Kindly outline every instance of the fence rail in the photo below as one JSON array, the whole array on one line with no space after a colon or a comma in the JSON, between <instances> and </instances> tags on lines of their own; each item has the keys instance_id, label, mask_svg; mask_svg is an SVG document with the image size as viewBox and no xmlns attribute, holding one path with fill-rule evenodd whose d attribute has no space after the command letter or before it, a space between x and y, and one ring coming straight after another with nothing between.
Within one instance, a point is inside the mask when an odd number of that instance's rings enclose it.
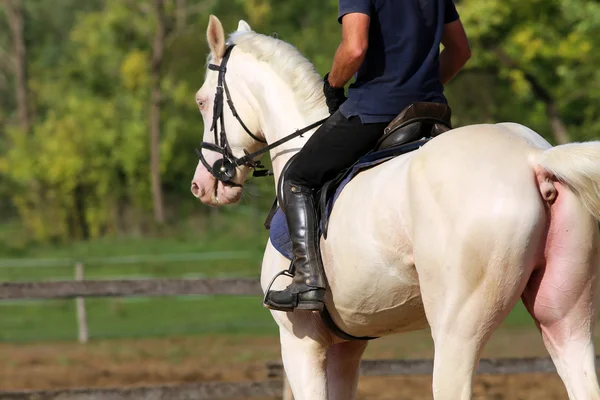
<instances>
[{"instance_id":1,"label":"fence rail","mask_svg":"<svg viewBox=\"0 0 600 400\"><path fill-rule=\"evenodd\" d=\"M130 400L162 400L166 399L173 400L210 400L238 398L267 397L281 397L283 384L282 380L268 380L260 382L211 382L174 385L155 386L124 388L90 388L38 391L22 391L0 392L0 399L5 400Z\"/></svg>"},{"instance_id":2,"label":"fence rail","mask_svg":"<svg viewBox=\"0 0 600 400\"><path fill-rule=\"evenodd\" d=\"M212 400L238 398L268 397L281 398L284 391L283 370L280 362L267 363L269 376L279 378L258 382L210 382L175 385L152 386L124 388L88 388L41 391L0 391L0 399L7 400L130 400L135 399L156 400L160 399L181 400ZM526 358L520 359L509 358L505 359L483 359L480 363L477 373L488 374L553 373L555 369L550 358ZM433 367L433 360L362 360L361 365L361 376L431 375ZM600 357L596 357L596 366L600 368Z\"/></svg>"},{"instance_id":3,"label":"fence rail","mask_svg":"<svg viewBox=\"0 0 600 400\"><path fill-rule=\"evenodd\" d=\"M495 375L510 374L539 373L552 373L557 372L551 359L547 358L515 358L493 359L481 359L477 371L480 374L491 374ZM431 375L433 371L433 360L418 359L412 360L390 360L365 360L361 361L360 370L360 374L364 376L418 375ZM272 362L267 364L268 376L271 377L282 378L284 375L283 365L279 362ZM600 368L600 356L596 356L596 369Z\"/></svg>"},{"instance_id":4,"label":"fence rail","mask_svg":"<svg viewBox=\"0 0 600 400\"><path fill-rule=\"evenodd\" d=\"M145 296L201 295L261 295L260 282L256 279L239 279L224 278L220 279L143 279L109 280L58 281L44 282L6 282L0 283L0 300L31 299L59 299L83 297L112 297Z\"/></svg>"},{"instance_id":5,"label":"fence rail","mask_svg":"<svg viewBox=\"0 0 600 400\"><path fill-rule=\"evenodd\" d=\"M190 253L158 254L135 255L104 257L84 257L83 259L75 258L52 258L8 259L4 258L0 259L0 268L45 268L68 267L80 262L84 263L88 266L101 265L118 265L137 264L141 263L146 264L200 261L207 261L230 260L260 258L261 254L259 253L247 251L210 251L212 252Z\"/></svg>"},{"instance_id":6,"label":"fence rail","mask_svg":"<svg viewBox=\"0 0 600 400\"><path fill-rule=\"evenodd\" d=\"M87 327L83 297L167 296L180 295L262 295L259 279L141 279L119 280L83 280L83 266L79 266L75 281L27 282L8 282L0 283L0 300L31 299L57 299L74 298L83 304L78 309L79 318L80 341L87 342ZM41 391L24 391L0 392L0 400L92 400L109 399L113 400L146 399L199 400L260 397L280 397L284 392L285 375L281 362L267 363L269 378L278 378L260 382L210 382L175 385L124 388L89 388ZM525 359L483 359L480 363L477 373L490 374L552 373L556 371L550 358L527 358ZM361 364L361 376L402 375L430 375L433 370L433 360L363 360ZM600 357L596 357L596 366L600 368Z\"/></svg>"}]
</instances>

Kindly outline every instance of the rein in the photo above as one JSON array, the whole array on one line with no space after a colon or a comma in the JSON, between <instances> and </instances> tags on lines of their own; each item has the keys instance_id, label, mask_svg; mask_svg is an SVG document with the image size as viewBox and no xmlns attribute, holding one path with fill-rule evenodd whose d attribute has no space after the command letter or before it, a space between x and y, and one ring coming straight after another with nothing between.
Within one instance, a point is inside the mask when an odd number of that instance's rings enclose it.
<instances>
[{"instance_id":1,"label":"rein","mask_svg":"<svg viewBox=\"0 0 600 400\"><path fill-rule=\"evenodd\" d=\"M264 147L256 152L250 153L244 149L245 156L237 158L232 152L227 137L225 129L223 108L224 96L233 115L248 135L255 140L262 143L268 143L263 139L258 137L249 130L235 109L225 78L226 68L234 45L228 45L222 60L221 65L209 64L208 69L218 72L218 81L213 110L213 119L210 130L214 132L214 143L201 142L200 148L220 153L222 157L211 166L204 157L201 150L196 148L195 151L205 168L218 180L230 186L243 186L232 181L235 176L236 168L240 166L247 166L253 169L253 177L259 177L273 175L271 171L266 170L262 164L253 159L323 124L328 117L311 124Z\"/></svg>"}]
</instances>

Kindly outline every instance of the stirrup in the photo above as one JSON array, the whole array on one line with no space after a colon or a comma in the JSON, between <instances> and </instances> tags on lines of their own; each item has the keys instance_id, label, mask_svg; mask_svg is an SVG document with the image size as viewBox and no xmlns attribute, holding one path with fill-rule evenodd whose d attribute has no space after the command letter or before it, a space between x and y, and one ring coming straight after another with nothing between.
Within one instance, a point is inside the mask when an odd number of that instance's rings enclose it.
<instances>
[{"instance_id":1,"label":"stirrup","mask_svg":"<svg viewBox=\"0 0 600 400\"><path fill-rule=\"evenodd\" d=\"M267 287L263 299L263 304L265 304L268 295L271 290L271 288L277 278L281 276L286 276L294 279L294 275L291 271L293 270L293 262L287 270L285 270L281 271L274 276Z\"/></svg>"}]
</instances>

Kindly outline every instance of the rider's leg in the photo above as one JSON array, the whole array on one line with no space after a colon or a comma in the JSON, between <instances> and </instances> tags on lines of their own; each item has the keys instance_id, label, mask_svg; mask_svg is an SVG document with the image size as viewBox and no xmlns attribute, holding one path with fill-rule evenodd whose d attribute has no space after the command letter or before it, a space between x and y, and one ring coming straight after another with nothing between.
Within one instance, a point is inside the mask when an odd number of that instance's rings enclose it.
<instances>
[{"instance_id":1,"label":"rider's leg","mask_svg":"<svg viewBox=\"0 0 600 400\"><path fill-rule=\"evenodd\" d=\"M370 151L383 133L386 123L362 124L358 116L347 119L339 111L334 114L317 130L298 154L291 160L284 173L282 187L277 191L281 195L280 204L285 213L292 243L294 280L284 291L269 291L265 298L265 306L271 309L291 312L294 308L319 311L323 309L323 300L326 287L326 281L318 244L319 236L315 206L314 192L329 180L334 178L341 170L350 166L360 157Z\"/></svg>"}]
</instances>

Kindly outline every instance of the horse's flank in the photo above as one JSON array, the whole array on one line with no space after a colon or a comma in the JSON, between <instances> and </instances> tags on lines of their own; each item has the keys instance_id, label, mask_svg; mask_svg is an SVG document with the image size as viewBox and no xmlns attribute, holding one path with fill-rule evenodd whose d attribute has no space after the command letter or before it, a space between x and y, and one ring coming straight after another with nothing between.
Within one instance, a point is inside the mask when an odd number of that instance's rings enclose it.
<instances>
[{"instance_id":1,"label":"horse's flank","mask_svg":"<svg viewBox=\"0 0 600 400\"><path fill-rule=\"evenodd\" d=\"M453 265L449 261L435 267L429 263L414 263L421 253L441 258L460 249L461 243L470 244L463 257L480 259L486 255L517 247L519 243L509 243L486 231L490 226L505 227L501 237L523 240L519 235L526 227L532 236L545 222L544 208L527 155L541 152L505 128L484 125L458 129L430 142L419 151L399 158L363 173L347 186L336 204L331 219L329 240L321 242L332 293L328 305L336 322L351 334L358 336L376 336L427 327L418 278L443 276L443 271L435 270L441 266L463 271L455 278L459 280L480 280L486 269L494 261L480 263L475 270L463 270L474 266ZM520 276L532 271L534 259L522 264ZM446 295L440 292L436 295L442 300ZM533 210L527 209L526 204L533 204ZM513 227L508 221L519 221ZM506 153L497 149L507 148Z\"/></svg>"}]
</instances>

